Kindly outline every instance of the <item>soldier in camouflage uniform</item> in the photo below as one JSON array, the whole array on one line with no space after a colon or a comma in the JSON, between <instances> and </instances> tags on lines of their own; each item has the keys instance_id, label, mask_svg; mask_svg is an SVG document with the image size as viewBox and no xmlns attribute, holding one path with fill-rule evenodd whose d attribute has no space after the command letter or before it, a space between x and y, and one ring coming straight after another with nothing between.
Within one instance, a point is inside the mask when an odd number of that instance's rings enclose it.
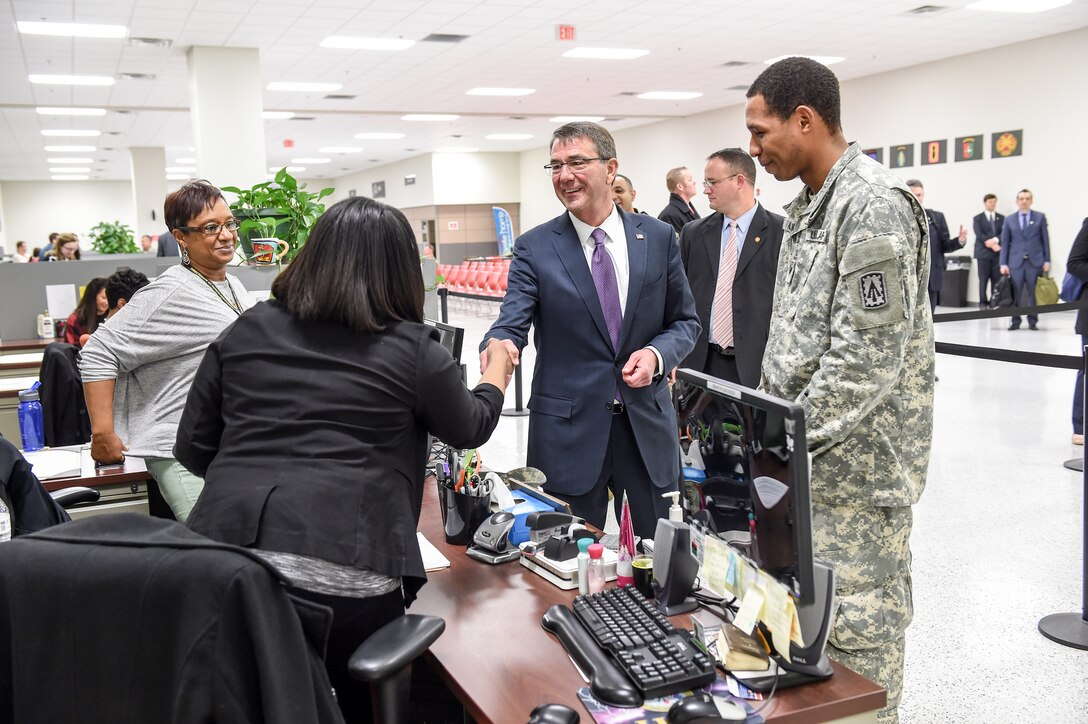
<instances>
[{"instance_id":1,"label":"soldier in camouflage uniform","mask_svg":"<svg viewBox=\"0 0 1088 724\"><path fill-rule=\"evenodd\" d=\"M762 387L773 395L798 402L806 412L806 430L812 461L813 538L816 556L834 567L836 602L828 654L888 689L888 702L879 719L895 722L902 689L904 633L912 618L909 540L913 506L924 488L931 443L934 345L928 295L929 258L928 227L923 210L904 183L844 139L839 120L838 80L826 67L805 58L788 58L767 68L749 89L746 122L751 133L750 152L779 181L800 177L807 187L788 205L768 343L763 362Z\"/></svg>"}]
</instances>

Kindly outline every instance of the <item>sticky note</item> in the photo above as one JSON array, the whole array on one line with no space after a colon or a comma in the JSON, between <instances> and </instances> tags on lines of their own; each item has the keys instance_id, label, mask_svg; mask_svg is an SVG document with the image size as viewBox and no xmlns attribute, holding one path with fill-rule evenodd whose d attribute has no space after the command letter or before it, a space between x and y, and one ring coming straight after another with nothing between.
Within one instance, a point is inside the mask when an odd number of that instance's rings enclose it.
<instances>
[{"instance_id":1,"label":"sticky note","mask_svg":"<svg viewBox=\"0 0 1088 724\"><path fill-rule=\"evenodd\" d=\"M705 536L704 541L704 554L702 580L703 585L707 587L716 595L725 596L727 592L725 583L730 564L730 553L726 544L715 536Z\"/></svg>"},{"instance_id":2,"label":"sticky note","mask_svg":"<svg viewBox=\"0 0 1088 724\"><path fill-rule=\"evenodd\" d=\"M785 588L778 581L770 580L764 585L765 594L764 613L762 619L770 632L774 648L786 661L790 661L790 652L791 621L788 607L791 600Z\"/></svg>"},{"instance_id":3,"label":"sticky note","mask_svg":"<svg viewBox=\"0 0 1088 724\"><path fill-rule=\"evenodd\" d=\"M803 648L805 645L803 638L798 616L795 603L792 598L788 598L788 605L790 620L790 640L794 643Z\"/></svg>"},{"instance_id":4,"label":"sticky note","mask_svg":"<svg viewBox=\"0 0 1088 724\"><path fill-rule=\"evenodd\" d=\"M725 586L730 593L736 596L739 589L737 582L737 556L731 549L728 553L728 565L725 578Z\"/></svg>"},{"instance_id":5,"label":"sticky note","mask_svg":"<svg viewBox=\"0 0 1088 724\"><path fill-rule=\"evenodd\" d=\"M733 623L738 628L747 634L751 634L755 626L760 611L763 607L764 601L764 592L757 586L752 586L745 589L741 604Z\"/></svg>"}]
</instances>

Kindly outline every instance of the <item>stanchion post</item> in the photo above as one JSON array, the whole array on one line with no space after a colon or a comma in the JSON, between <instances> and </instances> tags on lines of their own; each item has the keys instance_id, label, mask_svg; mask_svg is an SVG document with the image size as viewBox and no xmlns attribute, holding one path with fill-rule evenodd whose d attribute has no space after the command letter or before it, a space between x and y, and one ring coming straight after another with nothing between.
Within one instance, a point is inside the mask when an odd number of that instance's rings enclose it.
<instances>
[{"instance_id":1,"label":"stanchion post","mask_svg":"<svg viewBox=\"0 0 1088 724\"><path fill-rule=\"evenodd\" d=\"M437 290L440 303L440 320L444 323L448 323L448 288L444 287L441 287Z\"/></svg>"},{"instance_id":2,"label":"stanchion post","mask_svg":"<svg viewBox=\"0 0 1088 724\"><path fill-rule=\"evenodd\" d=\"M519 364L514 369L514 379L515 407L502 410L501 415L512 417L524 417L529 415L529 411L523 407L522 396L522 378L521 365Z\"/></svg>"},{"instance_id":3,"label":"stanchion post","mask_svg":"<svg viewBox=\"0 0 1088 724\"><path fill-rule=\"evenodd\" d=\"M1046 616L1039 621L1038 627L1041 633L1049 639L1066 646L1088 650L1088 446L1084 446L1084 466L1082 474L1083 489L1082 574L1082 608L1080 613L1060 613ZM1088 377L1088 345L1082 348L1083 358L1082 368ZM1088 410L1088 406L1082 401L1082 410Z\"/></svg>"}]
</instances>

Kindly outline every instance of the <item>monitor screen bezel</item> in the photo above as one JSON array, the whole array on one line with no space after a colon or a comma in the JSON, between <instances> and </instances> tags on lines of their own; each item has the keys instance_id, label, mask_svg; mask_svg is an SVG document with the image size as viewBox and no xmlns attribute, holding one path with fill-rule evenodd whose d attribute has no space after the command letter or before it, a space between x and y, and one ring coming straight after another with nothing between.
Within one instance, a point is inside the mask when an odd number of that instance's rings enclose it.
<instances>
[{"instance_id":1,"label":"monitor screen bezel","mask_svg":"<svg viewBox=\"0 0 1088 724\"><path fill-rule=\"evenodd\" d=\"M425 318L424 323L437 329L444 334L453 334L453 349L452 354L456 363L461 365L461 360L464 335L464 329L445 323Z\"/></svg>"},{"instance_id":2,"label":"monitor screen bezel","mask_svg":"<svg viewBox=\"0 0 1088 724\"><path fill-rule=\"evenodd\" d=\"M778 398L762 392L690 369L684 368L677 371L677 379L713 394L718 394L752 407L781 416L792 423L793 451L790 468L790 493L793 507L795 544L797 552L797 586L799 590L798 602L802 604L810 604L815 600L814 563L812 536L810 482L810 463L806 436L804 411L799 404Z\"/></svg>"}]
</instances>

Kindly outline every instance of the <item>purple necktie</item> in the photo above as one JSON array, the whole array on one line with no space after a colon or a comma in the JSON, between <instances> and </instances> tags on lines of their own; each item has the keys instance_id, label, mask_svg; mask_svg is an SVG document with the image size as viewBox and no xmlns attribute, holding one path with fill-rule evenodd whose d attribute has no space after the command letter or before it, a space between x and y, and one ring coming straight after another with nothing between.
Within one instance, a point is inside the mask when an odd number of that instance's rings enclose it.
<instances>
[{"instance_id":1,"label":"purple necktie","mask_svg":"<svg viewBox=\"0 0 1088 724\"><path fill-rule=\"evenodd\" d=\"M616 272L611 256L604 246L606 235L602 228L597 228L590 234L596 245L592 254L591 271L608 332L614 352L619 353L619 337L623 319L620 305ZM617 387L617 399L623 400Z\"/></svg>"}]
</instances>

